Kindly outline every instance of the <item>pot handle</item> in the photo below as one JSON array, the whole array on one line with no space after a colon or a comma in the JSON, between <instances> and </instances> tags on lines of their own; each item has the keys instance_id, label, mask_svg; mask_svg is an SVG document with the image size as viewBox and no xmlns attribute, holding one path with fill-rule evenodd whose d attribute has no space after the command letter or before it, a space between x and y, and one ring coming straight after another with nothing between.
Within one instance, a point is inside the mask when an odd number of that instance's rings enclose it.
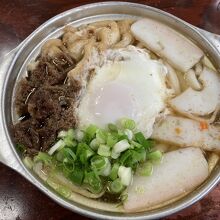
<instances>
[{"instance_id":1,"label":"pot handle","mask_svg":"<svg viewBox=\"0 0 220 220\"><path fill-rule=\"evenodd\" d=\"M2 113L1 111L0 118L0 162L20 172L21 172L21 168L14 153L10 147L5 134L2 122ZM18 50L18 47L17 47L11 51L7 54L1 57L0 60L0 102L2 105L2 100L3 83L7 74L9 68L12 61Z\"/></svg>"},{"instance_id":2,"label":"pot handle","mask_svg":"<svg viewBox=\"0 0 220 220\"><path fill-rule=\"evenodd\" d=\"M199 32L207 38L208 38L210 42L214 45L219 52L220 54L220 35L215 34L199 28L197 28Z\"/></svg>"}]
</instances>

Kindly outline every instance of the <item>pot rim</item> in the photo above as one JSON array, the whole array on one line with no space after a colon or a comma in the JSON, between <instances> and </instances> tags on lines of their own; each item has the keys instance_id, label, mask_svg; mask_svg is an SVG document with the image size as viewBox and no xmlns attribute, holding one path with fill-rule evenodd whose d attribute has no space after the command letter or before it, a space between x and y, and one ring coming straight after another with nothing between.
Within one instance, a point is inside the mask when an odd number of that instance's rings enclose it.
<instances>
[{"instance_id":1,"label":"pot rim","mask_svg":"<svg viewBox=\"0 0 220 220\"><path fill-rule=\"evenodd\" d=\"M16 151L9 131L9 127L8 123L6 119L7 111L5 108L6 99L7 87L11 72L18 58L28 44L37 33L48 26L49 24L54 22L58 20L64 16L70 16L73 12L80 12L84 10L88 10L92 8L116 6L127 6L135 8L140 8L162 16L167 17L177 23L177 25L182 25L182 29L187 28L191 32L195 34L195 38L200 38L200 40L205 42L205 45L208 45L210 50L212 50L215 55L220 57L220 53L218 51L201 33L186 22L170 14L159 9L144 5L135 3L125 2L102 2L98 3L95 3L84 5L71 9L60 14L48 20L44 23L22 42L17 53L13 59L11 63L5 79L1 96L2 120L4 130L9 146L12 150L15 157L21 168L25 171L22 175L29 179L31 182L52 199L64 207L69 209L82 215L94 218L107 219L154 219L164 217L170 215L187 207L198 201L214 188L220 179L220 172L216 172L213 178L207 183L194 195L183 203L179 202L179 204L166 208L166 206L160 211L155 213L151 211L144 212L131 214L122 214L106 212L100 213L100 211L91 209L84 206L79 205L69 202L55 194L52 190L49 189L25 167L20 157Z\"/></svg>"}]
</instances>

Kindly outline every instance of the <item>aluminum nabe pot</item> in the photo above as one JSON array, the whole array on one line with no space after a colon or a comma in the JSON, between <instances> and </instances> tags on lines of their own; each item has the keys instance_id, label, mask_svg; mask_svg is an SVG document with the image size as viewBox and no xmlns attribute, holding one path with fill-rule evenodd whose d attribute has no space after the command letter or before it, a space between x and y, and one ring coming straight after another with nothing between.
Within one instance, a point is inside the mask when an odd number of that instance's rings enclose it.
<instances>
[{"instance_id":1,"label":"aluminum nabe pot","mask_svg":"<svg viewBox=\"0 0 220 220\"><path fill-rule=\"evenodd\" d=\"M131 214L115 213L97 210L89 208L76 202L71 202L55 193L30 171L24 165L21 158L15 148L11 126L16 119L15 109L13 105L13 100L16 84L26 72L27 64L39 54L41 46L47 39L61 37L63 27L67 24L77 26L101 20L114 19L139 19L145 17L149 17L164 23L181 33L200 47L206 54L214 64L218 71L220 68L220 36L201 30L193 26L174 16L155 8L139 4L123 2L105 2L86 5L69 10L54 17L43 24L28 37L16 48L0 60L2 61L0 72L1 113L0 118L0 140L1 145L0 152L0 161L17 171L51 198L62 206L82 215L97 219L122 219L126 220L133 219L154 219L163 217L179 211L191 205L203 197L217 184L220 179L220 163L218 163L206 181L202 185L192 192L177 201L160 208L149 211Z\"/></svg>"}]
</instances>

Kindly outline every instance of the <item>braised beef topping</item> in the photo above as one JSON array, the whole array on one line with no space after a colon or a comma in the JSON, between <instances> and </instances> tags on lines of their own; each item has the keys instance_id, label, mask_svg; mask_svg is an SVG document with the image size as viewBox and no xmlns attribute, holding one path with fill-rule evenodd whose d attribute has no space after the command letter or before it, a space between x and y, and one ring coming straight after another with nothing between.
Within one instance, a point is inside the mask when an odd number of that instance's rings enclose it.
<instances>
[{"instance_id":1,"label":"braised beef topping","mask_svg":"<svg viewBox=\"0 0 220 220\"><path fill-rule=\"evenodd\" d=\"M28 76L24 79L22 79L18 85L15 102L17 112L20 117L20 121L14 126L14 134L16 142L22 144L27 148L27 152L31 154L41 150L45 151L55 142L57 134L60 130L67 129L74 126L76 122L74 115L75 104L77 96L77 92L80 90L80 86L76 83L71 85L63 84L67 76L67 72L74 67L73 60L68 59L64 56L59 56L61 57L51 59L51 58L40 57L37 59L39 62L34 70L28 72Z\"/></svg>"}]
</instances>

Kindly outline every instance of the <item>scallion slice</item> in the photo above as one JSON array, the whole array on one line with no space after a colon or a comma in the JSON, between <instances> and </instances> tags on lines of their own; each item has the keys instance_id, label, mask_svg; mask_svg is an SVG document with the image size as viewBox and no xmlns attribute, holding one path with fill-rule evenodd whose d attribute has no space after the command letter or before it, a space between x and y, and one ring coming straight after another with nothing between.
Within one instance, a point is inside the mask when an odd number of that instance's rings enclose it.
<instances>
[{"instance_id":1,"label":"scallion slice","mask_svg":"<svg viewBox=\"0 0 220 220\"><path fill-rule=\"evenodd\" d=\"M126 150L130 147L130 145L126 139L122 140L118 142L113 146L112 155L111 154L112 158L116 159L117 157L115 156L120 155L120 153Z\"/></svg>"},{"instance_id":2,"label":"scallion slice","mask_svg":"<svg viewBox=\"0 0 220 220\"><path fill-rule=\"evenodd\" d=\"M131 141L131 145L135 147L133 148L141 148L143 146L141 144L135 141Z\"/></svg>"},{"instance_id":3,"label":"scallion slice","mask_svg":"<svg viewBox=\"0 0 220 220\"><path fill-rule=\"evenodd\" d=\"M161 151L157 150L155 151L154 151L148 154L147 153L147 157L146 155L147 159L154 161L160 161L162 159L162 155Z\"/></svg>"},{"instance_id":4,"label":"scallion slice","mask_svg":"<svg viewBox=\"0 0 220 220\"><path fill-rule=\"evenodd\" d=\"M106 143L108 146L112 148L118 141L118 140L117 136L110 133L109 133L107 137L107 143Z\"/></svg>"},{"instance_id":5,"label":"scallion slice","mask_svg":"<svg viewBox=\"0 0 220 220\"><path fill-rule=\"evenodd\" d=\"M23 161L24 163L27 168L32 169L34 163L33 162L31 158L27 156L23 159Z\"/></svg>"},{"instance_id":6,"label":"scallion slice","mask_svg":"<svg viewBox=\"0 0 220 220\"><path fill-rule=\"evenodd\" d=\"M33 161L35 162L33 163L36 163L40 161L41 161L45 164L48 165L52 164L52 157L46 153L42 152L39 152L38 155L35 156Z\"/></svg>"},{"instance_id":7,"label":"scallion slice","mask_svg":"<svg viewBox=\"0 0 220 220\"><path fill-rule=\"evenodd\" d=\"M113 180L117 179L118 175L119 164L118 163L114 163L109 176L111 180Z\"/></svg>"},{"instance_id":8,"label":"scallion slice","mask_svg":"<svg viewBox=\"0 0 220 220\"><path fill-rule=\"evenodd\" d=\"M60 150L65 146L65 142L62 140L60 140L54 144L50 149L48 152L49 155L52 155L55 151Z\"/></svg>"},{"instance_id":9,"label":"scallion slice","mask_svg":"<svg viewBox=\"0 0 220 220\"><path fill-rule=\"evenodd\" d=\"M69 160L74 162L77 158L74 152L69 148L64 148L60 151L62 151L64 158L68 158Z\"/></svg>"},{"instance_id":10,"label":"scallion slice","mask_svg":"<svg viewBox=\"0 0 220 220\"><path fill-rule=\"evenodd\" d=\"M87 139L89 142L94 138L96 133L98 129L97 126L93 125L89 125L86 129L85 131Z\"/></svg>"},{"instance_id":11,"label":"scallion slice","mask_svg":"<svg viewBox=\"0 0 220 220\"><path fill-rule=\"evenodd\" d=\"M71 195L71 190L68 188L64 186L60 185L56 190L62 197L63 195L63 197L68 199Z\"/></svg>"},{"instance_id":12,"label":"scallion slice","mask_svg":"<svg viewBox=\"0 0 220 220\"><path fill-rule=\"evenodd\" d=\"M67 173L74 171L75 167L75 166L74 162L69 160L68 158L64 158L63 163L63 170L64 168Z\"/></svg>"},{"instance_id":13,"label":"scallion slice","mask_svg":"<svg viewBox=\"0 0 220 220\"><path fill-rule=\"evenodd\" d=\"M83 140L84 136L84 132L80 130L76 130L75 133L75 139L80 142Z\"/></svg>"},{"instance_id":14,"label":"scallion slice","mask_svg":"<svg viewBox=\"0 0 220 220\"><path fill-rule=\"evenodd\" d=\"M82 164L86 164L88 162L88 158L89 158L95 154L94 152L87 144L83 143L79 143L77 147L76 155L80 160Z\"/></svg>"},{"instance_id":15,"label":"scallion slice","mask_svg":"<svg viewBox=\"0 0 220 220\"><path fill-rule=\"evenodd\" d=\"M110 187L108 188L110 188L110 192L114 193L118 193L117 194L123 191L125 187L124 186L121 182L119 178L116 179L110 183Z\"/></svg>"},{"instance_id":16,"label":"scallion slice","mask_svg":"<svg viewBox=\"0 0 220 220\"><path fill-rule=\"evenodd\" d=\"M134 120L126 118L123 118L119 120L119 122L120 126L124 129L130 129L131 130L135 129L136 125L136 122L135 124Z\"/></svg>"},{"instance_id":17,"label":"scallion slice","mask_svg":"<svg viewBox=\"0 0 220 220\"><path fill-rule=\"evenodd\" d=\"M125 165L126 161L131 158L132 154L132 151L130 150L126 150L128 151L123 152L119 159L120 163L120 164Z\"/></svg>"},{"instance_id":18,"label":"scallion slice","mask_svg":"<svg viewBox=\"0 0 220 220\"><path fill-rule=\"evenodd\" d=\"M64 160L64 156L62 152L62 150L58 151L55 156L55 157L57 161L62 162Z\"/></svg>"},{"instance_id":19,"label":"scallion slice","mask_svg":"<svg viewBox=\"0 0 220 220\"><path fill-rule=\"evenodd\" d=\"M152 163L148 161L149 162L145 162L144 164L139 165L139 168L138 166L136 173L138 174L136 175L145 176L149 176L151 175L153 171L153 167Z\"/></svg>"},{"instance_id":20,"label":"scallion slice","mask_svg":"<svg viewBox=\"0 0 220 220\"><path fill-rule=\"evenodd\" d=\"M105 176L109 176L109 175L111 171L111 164L108 158L101 156L97 155L93 157L92 156L91 163L92 169L96 171L99 175Z\"/></svg>"},{"instance_id":21,"label":"scallion slice","mask_svg":"<svg viewBox=\"0 0 220 220\"><path fill-rule=\"evenodd\" d=\"M147 140L144 136L142 132L139 132L135 134L135 138L137 142L147 149L149 151L152 147L154 143L153 141L149 140Z\"/></svg>"},{"instance_id":22,"label":"scallion slice","mask_svg":"<svg viewBox=\"0 0 220 220\"><path fill-rule=\"evenodd\" d=\"M103 156L107 157L111 155L110 149L107 145L101 144L98 149L97 153L101 156Z\"/></svg>"},{"instance_id":23,"label":"scallion slice","mask_svg":"<svg viewBox=\"0 0 220 220\"><path fill-rule=\"evenodd\" d=\"M124 131L125 135L129 138L127 139L131 141L133 138L133 132L129 129L125 129Z\"/></svg>"},{"instance_id":24,"label":"scallion slice","mask_svg":"<svg viewBox=\"0 0 220 220\"><path fill-rule=\"evenodd\" d=\"M73 171L69 173L68 177L72 182L76 184L81 185L84 177L84 171L79 167L75 166L74 170Z\"/></svg>"},{"instance_id":25,"label":"scallion slice","mask_svg":"<svg viewBox=\"0 0 220 220\"><path fill-rule=\"evenodd\" d=\"M117 153L113 151L111 152L111 156L113 159L117 159L120 155L120 153Z\"/></svg>"},{"instance_id":26,"label":"scallion slice","mask_svg":"<svg viewBox=\"0 0 220 220\"><path fill-rule=\"evenodd\" d=\"M87 186L87 189L91 191L93 193L100 193L102 191L103 187L101 179L98 177L94 171L88 171L90 172L85 172L85 175L83 183Z\"/></svg>"},{"instance_id":27,"label":"scallion slice","mask_svg":"<svg viewBox=\"0 0 220 220\"><path fill-rule=\"evenodd\" d=\"M130 167L128 167L120 166L118 170L118 175L121 182L124 186L129 186L132 180L132 171Z\"/></svg>"},{"instance_id":28,"label":"scallion slice","mask_svg":"<svg viewBox=\"0 0 220 220\"><path fill-rule=\"evenodd\" d=\"M63 131L63 130L59 132L57 137L59 138L63 138L67 136L67 131Z\"/></svg>"},{"instance_id":29,"label":"scallion slice","mask_svg":"<svg viewBox=\"0 0 220 220\"><path fill-rule=\"evenodd\" d=\"M109 123L108 125L108 129L111 131L117 132L118 130L117 126L115 124Z\"/></svg>"},{"instance_id":30,"label":"scallion slice","mask_svg":"<svg viewBox=\"0 0 220 220\"><path fill-rule=\"evenodd\" d=\"M108 158L105 158L106 166L105 167L100 174L102 176L109 176L111 172L111 164Z\"/></svg>"},{"instance_id":31,"label":"scallion slice","mask_svg":"<svg viewBox=\"0 0 220 220\"><path fill-rule=\"evenodd\" d=\"M92 140L89 145L93 150L97 150L99 146L99 143L97 139L96 138Z\"/></svg>"},{"instance_id":32,"label":"scallion slice","mask_svg":"<svg viewBox=\"0 0 220 220\"><path fill-rule=\"evenodd\" d=\"M69 138L74 139L75 135L74 129L70 128L72 129L70 129L67 131L67 135Z\"/></svg>"},{"instance_id":33,"label":"scallion slice","mask_svg":"<svg viewBox=\"0 0 220 220\"><path fill-rule=\"evenodd\" d=\"M67 135L67 136L63 138L63 140L65 144L65 146L69 147L73 147L77 146L77 142Z\"/></svg>"},{"instance_id":34,"label":"scallion slice","mask_svg":"<svg viewBox=\"0 0 220 220\"><path fill-rule=\"evenodd\" d=\"M96 138L98 142L98 143L103 144L105 144L107 140L107 132L102 129L98 129L96 133Z\"/></svg>"}]
</instances>

